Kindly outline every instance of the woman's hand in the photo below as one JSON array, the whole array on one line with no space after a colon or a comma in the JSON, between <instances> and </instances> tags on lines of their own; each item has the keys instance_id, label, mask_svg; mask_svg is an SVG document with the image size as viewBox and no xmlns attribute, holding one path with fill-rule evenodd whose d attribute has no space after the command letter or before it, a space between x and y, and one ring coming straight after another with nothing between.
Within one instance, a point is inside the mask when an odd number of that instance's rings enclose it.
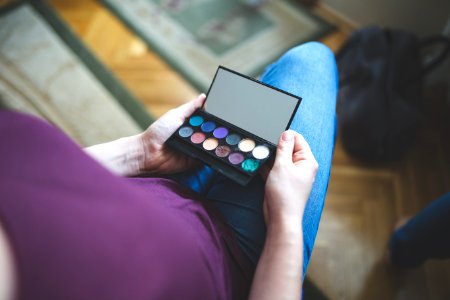
<instances>
[{"instance_id":1,"label":"woman's hand","mask_svg":"<svg viewBox=\"0 0 450 300\"><path fill-rule=\"evenodd\" d=\"M304 210L318 167L317 163L307 143L301 135L293 131L285 131L279 141L274 166L268 174L265 190L264 210L267 227L267 234L264 248L256 269L249 299L301 299L302 272L303 268L303 242L302 219Z\"/></svg>"},{"instance_id":2,"label":"woman's hand","mask_svg":"<svg viewBox=\"0 0 450 300\"><path fill-rule=\"evenodd\" d=\"M274 164L268 175L265 188L264 212L267 226L269 227L273 224L280 224L280 222L286 222L293 223L297 228L301 229L301 223L304 210L318 167L317 163L306 140L299 133L289 130L284 132L280 138L278 145Z\"/></svg>"},{"instance_id":3,"label":"woman's hand","mask_svg":"<svg viewBox=\"0 0 450 300\"><path fill-rule=\"evenodd\" d=\"M166 146L165 142L178 127L181 126L185 119L189 116L198 108L202 106L206 97L203 93L195 99L177 108L171 110L165 114L151 125L147 130L140 134L119 139L114 141L85 148L86 153L88 154L112 172L118 175L125 176L133 176L147 172L164 174L179 172L195 165L196 162L180 153L173 151Z\"/></svg>"},{"instance_id":4,"label":"woman's hand","mask_svg":"<svg viewBox=\"0 0 450 300\"><path fill-rule=\"evenodd\" d=\"M147 172L163 174L174 173L188 169L198 164L198 162L184 155L169 148L165 144L166 140L184 123L185 119L191 115L196 109L201 107L206 97L203 93L195 99L167 112L151 125L146 131L139 135L139 140L143 149L143 160L140 168L140 172Z\"/></svg>"}]
</instances>

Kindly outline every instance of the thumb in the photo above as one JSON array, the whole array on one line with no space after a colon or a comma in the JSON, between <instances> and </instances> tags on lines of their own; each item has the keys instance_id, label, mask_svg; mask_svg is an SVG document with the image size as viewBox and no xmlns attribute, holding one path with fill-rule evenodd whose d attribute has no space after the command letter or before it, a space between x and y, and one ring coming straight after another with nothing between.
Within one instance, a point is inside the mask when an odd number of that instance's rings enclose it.
<instances>
[{"instance_id":1,"label":"thumb","mask_svg":"<svg viewBox=\"0 0 450 300\"><path fill-rule=\"evenodd\" d=\"M288 130L283 132L279 140L277 148L276 157L276 162L292 162L292 158L294 147L294 135L292 131Z\"/></svg>"},{"instance_id":2,"label":"thumb","mask_svg":"<svg viewBox=\"0 0 450 300\"><path fill-rule=\"evenodd\" d=\"M191 115L196 109L201 107L203 104L205 100L206 96L202 92L197 98L186 103L178 107L176 110L178 114L181 118L185 118Z\"/></svg>"}]
</instances>

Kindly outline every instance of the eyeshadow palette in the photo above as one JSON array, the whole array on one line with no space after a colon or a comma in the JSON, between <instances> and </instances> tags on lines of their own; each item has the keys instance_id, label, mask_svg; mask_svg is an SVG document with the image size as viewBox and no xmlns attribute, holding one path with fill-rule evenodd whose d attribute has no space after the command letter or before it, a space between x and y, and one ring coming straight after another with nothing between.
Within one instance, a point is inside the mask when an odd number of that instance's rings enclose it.
<instances>
[{"instance_id":1,"label":"eyeshadow palette","mask_svg":"<svg viewBox=\"0 0 450 300\"><path fill-rule=\"evenodd\" d=\"M177 130L166 143L170 146L192 157L203 161L217 171L240 184L245 185L251 180L258 170L271 156L275 151L278 139L282 132L288 128L301 99L295 96L266 85L255 80L230 70L223 67L219 67L212 84L208 92L204 107L195 111Z\"/></svg>"},{"instance_id":2,"label":"eyeshadow palette","mask_svg":"<svg viewBox=\"0 0 450 300\"><path fill-rule=\"evenodd\" d=\"M171 142L172 146L176 145L178 149L183 147L182 151L191 156L202 160L223 174L239 182L243 183L247 182L250 178L269 157L275 149L275 146L252 134L244 131L220 119L201 110L197 110L176 132L177 137Z\"/></svg>"}]
</instances>

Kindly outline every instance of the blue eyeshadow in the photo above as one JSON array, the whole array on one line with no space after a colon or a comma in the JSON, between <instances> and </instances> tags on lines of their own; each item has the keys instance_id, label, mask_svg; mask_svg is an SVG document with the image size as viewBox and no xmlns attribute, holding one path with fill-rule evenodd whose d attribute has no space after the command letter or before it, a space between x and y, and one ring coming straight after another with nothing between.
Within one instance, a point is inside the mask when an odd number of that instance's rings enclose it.
<instances>
[{"instance_id":1,"label":"blue eyeshadow","mask_svg":"<svg viewBox=\"0 0 450 300\"><path fill-rule=\"evenodd\" d=\"M203 123L201 126L202 131L205 132L211 132L216 128L216 124L215 123L211 121L206 121L208 122Z\"/></svg>"},{"instance_id":2,"label":"blue eyeshadow","mask_svg":"<svg viewBox=\"0 0 450 300\"><path fill-rule=\"evenodd\" d=\"M198 126L202 124L204 120L203 117L199 116L192 116L189 121L189 124L195 127L196 126Z\"/></svg>"},{"instance_id":3,"label":"blue eyeshadow","mask_svg":"<svg viewBox=\"0 0 450 300\"><path fill-rule=\"evenodd\" d=\"M182 127L179 131L179 135L182 137L189 137L193 134L194 130L190 127L186 126L184 127Z\"/></svg>"}]
</instances>

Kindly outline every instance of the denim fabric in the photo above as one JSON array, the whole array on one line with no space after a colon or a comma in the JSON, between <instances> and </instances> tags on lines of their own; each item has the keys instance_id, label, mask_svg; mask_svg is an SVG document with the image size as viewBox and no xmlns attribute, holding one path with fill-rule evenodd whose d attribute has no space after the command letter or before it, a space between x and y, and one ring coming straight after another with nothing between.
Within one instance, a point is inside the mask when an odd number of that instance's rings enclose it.
<instances>
[{"instance_id":1,"label":"denim fabric","mask_svg":"<svg viewBox=\"0 0 450 300\"><path fill-rule=\"evenodd\" d=\"M329 179L336 132L336 122L337 70L333 53L325 46L316 42L310 42L294 48L285 53L278 61L267 67L261 78L262 82L302 97L302 101L290 127L303 135L310 146L319 165L319 169L305 211L303 219L304 243L304 275L308 265L318 228L325 199ZM171 176L177 181L204 195L221 213L228 225L232 228L243 251L256 266L264 245L266 230L262 207L264 196L264 182L258 175L248 186L243 187L216 173L210 168L205 166L192 171Z\"/></svg>"},{"instance_id":2,"label":"denim fabric","mask_svg":"<svg viewBox=\"0 0 450 300\"><path fill-rule=\"evenodd\" d=\"M450 240L448 236L450 229L450 192L443 195L431 203L415 216L409 220L406 224L394 232L389 242L391 259L392 264L399 267L418 267L428 259L441 259L450 258Z\"/></svg>"}]
</instances>

